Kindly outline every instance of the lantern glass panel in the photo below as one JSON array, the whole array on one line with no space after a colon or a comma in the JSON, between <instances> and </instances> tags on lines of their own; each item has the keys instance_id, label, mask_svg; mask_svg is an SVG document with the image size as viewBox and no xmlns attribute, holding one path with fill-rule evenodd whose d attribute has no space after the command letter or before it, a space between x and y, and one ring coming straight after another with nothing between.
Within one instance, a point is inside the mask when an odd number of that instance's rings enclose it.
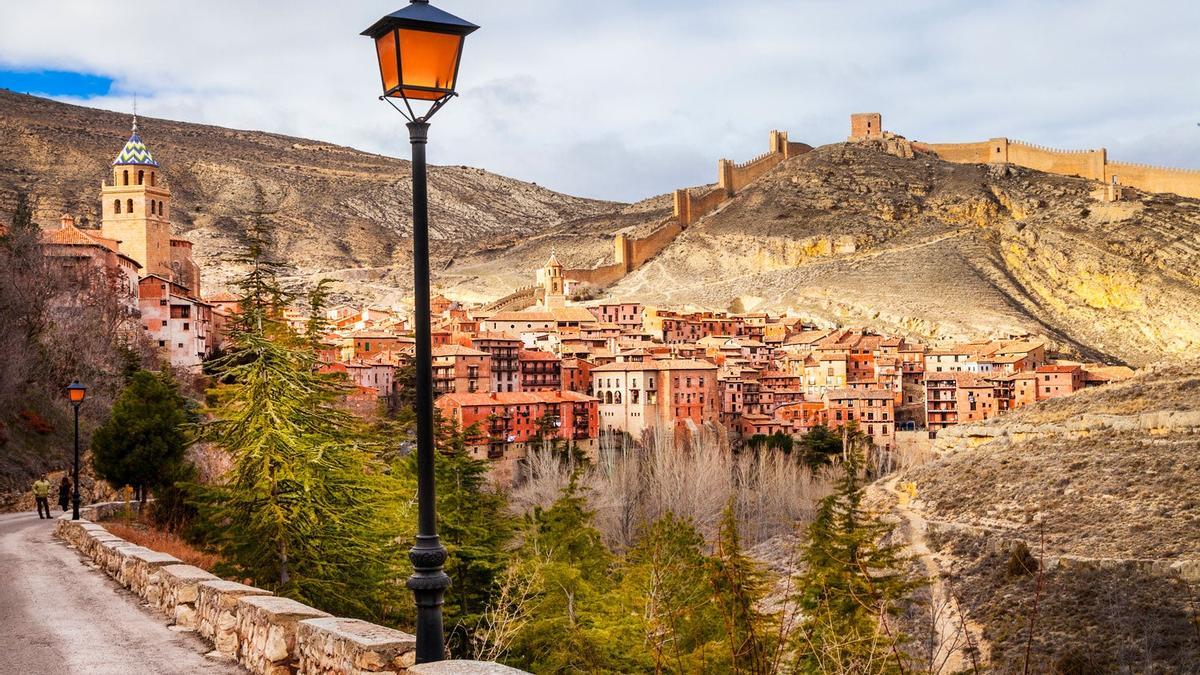
<instances>
[{"instance_id":1,"label":"lantern glass panel","mask_svg":"<svg viewBox=\"0 0 1200 675\"><path fill-rule=\"evenodd\" d=\"M396 55L395 31L390 31L376 39L378 58L385 93L399 86L399 73Z\"/></svg>"},{"instance_id":2,"label":"lantern glass panel","mask_svg":"<svg viewBox=\"0 0 1200 675\"><path fill-rule=\"evenodd\" d=\"M398 29L403 72L404 96L415 99L428 100L437 100L454 89L457 64L463 36L407 29ZM419 89L408 89L408 86L441 90L440 92L423 91Z\"/></svg>"}]
</instances>

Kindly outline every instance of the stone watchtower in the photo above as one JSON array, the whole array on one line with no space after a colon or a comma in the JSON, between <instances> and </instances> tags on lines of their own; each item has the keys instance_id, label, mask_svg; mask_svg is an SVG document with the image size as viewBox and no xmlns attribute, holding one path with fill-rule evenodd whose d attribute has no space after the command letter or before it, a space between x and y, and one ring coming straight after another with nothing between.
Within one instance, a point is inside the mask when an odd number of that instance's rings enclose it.
<instances>
[{"instance_id":1,"label":"stone watchtower","mask_svg":"<svg viewBox=\"0 0 1200 675\"><path fill-rule=\"evenodd\" d=\"M560 308L565 306L565 287L564 268L557 258L556 254L553 253L543 269L542 280L544 295L543 303L548 308Z\"/></svg>"},{"instance_id":2,"label":"stone watchtower","mask_svg":"<svg viewBox=\"0 0 1200 675\"><path fill-rule=\"evenodd\" d=\"M858 141L883 138L882 122L880 113L856 113L851 115L851 133L848 141Z\"/></svg>"},{"instance_id":3,"label":"stone watchtower","mask_svg":"<svg viewBox=\"0 0 1200 675\"><path fill-rule=\"evenodd\" d=\"M104 237L120 241L120 251L142 264L142 275L156 274L169 279L173 278L171 240L171 228L169 219L170 191L159 166L139 136L136 115L133 121L131 136L112 164L112 184L102 183L101 189L102 211L101 233Z\"/></svg>"}]
</instances>

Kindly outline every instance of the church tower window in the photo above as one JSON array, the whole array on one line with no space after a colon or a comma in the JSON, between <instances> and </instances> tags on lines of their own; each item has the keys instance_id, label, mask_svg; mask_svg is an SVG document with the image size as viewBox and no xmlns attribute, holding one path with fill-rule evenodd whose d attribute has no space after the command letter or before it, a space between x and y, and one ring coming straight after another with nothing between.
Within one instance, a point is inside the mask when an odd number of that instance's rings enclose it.
<instances>
[{"instance_id":1,"label":"church tower window","mask_svg":"<svg viewBox=\"0 0 1200 675\"><path fill-rule=\"evenodd\" d=\"M133 211L133 200L131 199L127 199L126 205L127 213L132 213Z\"/></svg>"},{"instance_id":2,"label":"church tower window","mask_svg":"<svg viewBox=\"0 0 1200 675\"><path fill-rule=\"evenodd\" d=\"M137 184L139 185L143 185L144 181L144 172L143 170L139 170L137 174Z\"/></svg>"},{"instance_id":3,"label":"church tower window","mask_svg":"<svg viewBox=\"0 0 1200 675\"><path fill-rule=\"evenodd\" d=\"M129 185L129 171L124 169L123 174L123 185Z\"/></svg>"},{"instance_id":4,"label":"church tower window","mask_svg":"<svg viewBox=\"0 0 1200 675\"><path fill-rule=\"evenodd\" d=\"M114 200L114 213L118 214L122 213L121 202L118 198L117 200Z\"/></svg>"}]
</instances>

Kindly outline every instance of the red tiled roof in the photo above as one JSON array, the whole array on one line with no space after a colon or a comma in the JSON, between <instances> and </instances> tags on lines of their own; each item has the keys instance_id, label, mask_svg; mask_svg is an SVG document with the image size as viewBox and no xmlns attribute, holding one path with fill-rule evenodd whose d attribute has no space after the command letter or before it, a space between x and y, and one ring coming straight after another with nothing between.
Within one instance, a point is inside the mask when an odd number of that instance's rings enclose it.
<instances>
[{"instance_id":1,"label":"red tiled roof","mask_svg":"<svg viewBox=\"0 0 1200 675\"><path fill-rule=\"evenodd\" d=\"M485 393L448 393L441 396L438 400L438 404L448 404L462 406L492 406L571 402L584 402L599 401L598 398L572 391L556 391L541 392L507 392Z\"/></svg>"}]
</instances>

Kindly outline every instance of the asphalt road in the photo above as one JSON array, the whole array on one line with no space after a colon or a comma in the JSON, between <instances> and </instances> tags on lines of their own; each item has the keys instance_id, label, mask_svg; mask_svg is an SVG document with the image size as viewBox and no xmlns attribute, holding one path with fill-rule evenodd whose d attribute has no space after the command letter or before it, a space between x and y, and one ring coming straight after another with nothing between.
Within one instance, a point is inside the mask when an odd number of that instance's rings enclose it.
<instances>
[{"instance_id":1,"label":"asphalt road","mask_svg":"<svg viewBox=\"0 0 1200 675\"><path fill-rule=\"evenodd\" d=\"M140 675L210 673L232 674L245 672L229 662L212 660L203 655L210 649L195 634L170 631L165 619L141 605L141 600L102 573L89 567L81 556L53 536L54 520L39 520L35 513L0 515L0 675Z\"/></svg>"}]
</instances>

